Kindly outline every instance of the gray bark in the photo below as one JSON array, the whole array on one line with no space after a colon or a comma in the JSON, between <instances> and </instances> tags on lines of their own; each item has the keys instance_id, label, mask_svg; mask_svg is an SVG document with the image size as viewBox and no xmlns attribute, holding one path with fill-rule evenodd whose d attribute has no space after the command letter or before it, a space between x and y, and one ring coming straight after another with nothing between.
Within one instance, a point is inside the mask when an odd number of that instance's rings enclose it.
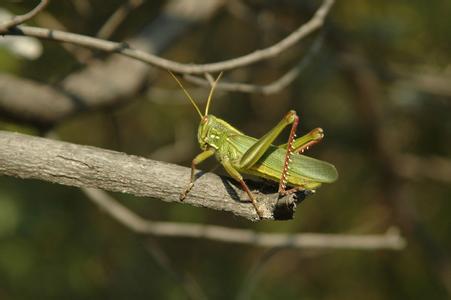
<instances>
[{"instance_id":1,"label":"gray bark","mask_svg":"<svg viewBox=\"0 0 451 300\"><path fill-rule=\"evenodd\" d=\"M119 152L107 150L89 146L85 146L15 133L0 131L0 174L22 178L32 178L70 186L98 188L105 190L155 198L165 201L180 204L179 195L187 185L190 175L190 169L182 166L152 160ZM193 188L183 203L219 210L229 211L236 215L252 220L257 220L258 216L244 192L226 177L221 177L212 173L204 173L197 179ZM274 219L291 218L295 205L292 197L286 197L278 201L276 190L265 192L261 189L253 191L257 198L259 209L263 214L263 219ZM248 182L251 187L256 186L252 182Z\"/></svg>"}]
</instances>

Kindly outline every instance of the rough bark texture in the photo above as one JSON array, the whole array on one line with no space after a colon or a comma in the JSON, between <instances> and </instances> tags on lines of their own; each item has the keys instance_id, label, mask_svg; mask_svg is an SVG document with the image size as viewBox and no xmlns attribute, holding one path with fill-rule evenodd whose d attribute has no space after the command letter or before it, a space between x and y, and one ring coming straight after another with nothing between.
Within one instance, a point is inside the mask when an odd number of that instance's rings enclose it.
<instances>
[{"instance_id":1,"label":"rough bark texture","mask_svg":"<svg viewBox=\"0 0 451 300\"><path fill-rule=\"evenodd\" d=\"M78 145L15 133L0 131L0 174L23 178L32 178L70 186L99 188L105 190L132 194L138 196L145 196L160 199L164 201L180 203L179 195L184 189L189 180L190 172L189 168L167 163L94 147ZM253 220L259 219L254 209L248 201L245 193L226 177L221 177L211 173L205 173L198 178L193 188L183 203L220 210L229 211L236 215ZM282 219L291 218L295 205L292 198L277 200L277 194L273 191L267 192L253 190L257 197L259 208L265 219Z\"/></svg>"}]
</instances>

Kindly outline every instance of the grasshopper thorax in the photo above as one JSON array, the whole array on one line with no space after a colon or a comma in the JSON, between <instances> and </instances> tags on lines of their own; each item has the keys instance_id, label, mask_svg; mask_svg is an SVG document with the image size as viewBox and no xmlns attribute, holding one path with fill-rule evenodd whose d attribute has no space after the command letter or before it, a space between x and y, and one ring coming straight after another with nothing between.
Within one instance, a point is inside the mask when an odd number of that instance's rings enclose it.
<instances>
[{"instance_id":1,"label":"grasshopper thorax","mask_svg":"<svg viewBox=\"0 0 451 300\"><path fill-rule=\"evenodd\" d=\"M242 133L236 129L225 121L213 115L207 115L203 116L199 125L198 132L198 139L200 147L203 151L209 148L220 149L222 145L226 142L228 135L238 134Z\"/></svg>"},{"instance_id":2,"label":"grasshopper thorax","mask_svg":"<svg viewBox=\"0 0 451 300\"><path fill-rule=\"evenodd\" d=\"M218 130L217 121L218 119L212 115L203 116L199 125L198 132L198 140L201 150L205 150L208 148L212 148L219 149L219 141L221 132Z\"/></svg>"}]
</instances>

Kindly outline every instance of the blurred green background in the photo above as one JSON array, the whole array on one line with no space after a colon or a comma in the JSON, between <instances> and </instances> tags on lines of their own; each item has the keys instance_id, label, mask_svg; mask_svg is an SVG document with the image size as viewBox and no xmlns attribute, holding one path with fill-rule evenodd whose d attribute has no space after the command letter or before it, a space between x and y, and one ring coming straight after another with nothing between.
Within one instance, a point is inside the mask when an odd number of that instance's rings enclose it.
<instances>
[{"instance_id":1,"label":"blurred green background","mask_svg":"<svg viewBox=\"0 0 451 300\"><path fill-rule=\"evenodd\" d=\"M252 223L229 214L115 193L118 200L150 220L181 221L249 228L270 232L381 233L396 225L409 242L404 251L376 251L268 249L191 239L147 237L134 234L102 212L77 189L43 182L0 176L0 299L184 299L203 295L209 299L417 299L449 299L451 292L451 170L451 34L451 1L375 1L350 0L336 2L324 29L322 47L295 81L278 93L269 96L218 91L210 111L250 135L259 137L276 124L289 109L294 109L301 115L300 132L321 126L326 132L325 139L309 151L308 155L333 163L340 173L340 181L323 187L301 204L293 221ZM160 72L153 78L149 90L119 106L77 114L52 128L62 140L101 147L185 165L199 152L196 140L198 116L166 72ZM243 0L238 3L247 9L243 15L229 3L212 18L189 31L162 55L178 61L202 63L229 59L275 43L306 21L321 1L297 1ZM53 84L83 66L57 43L43 41L43 55L35 60L26 60L0 48L0 71ZM93 35L123 1L54 1L33 24L45 27L51 15L69 31ZM278 78L305 55L316 34L274 59L225 73L226 80L264 84ZM120 41L131 36L160 14L165 1L148 1L131 13L111 39ZM39 135L45 133L31 124L14 122L6 116L0 118L0 129ZM2 7L19 14L29 10L37 1L2 1ZM205 99L208 89L186 84L198 99ZM200 167L206 170L216 165L213 161Z\"/></svg>"}]
</instances>

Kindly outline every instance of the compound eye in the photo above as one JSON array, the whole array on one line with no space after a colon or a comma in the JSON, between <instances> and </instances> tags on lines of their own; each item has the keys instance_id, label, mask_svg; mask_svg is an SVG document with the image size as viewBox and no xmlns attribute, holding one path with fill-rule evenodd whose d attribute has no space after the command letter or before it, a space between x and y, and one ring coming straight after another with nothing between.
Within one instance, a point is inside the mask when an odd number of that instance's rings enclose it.
<instances>
[{"instance_id":1,"label":"compound eye","mask_svg":"<svg viewBox=\"0 0 451 300\"><path fill-rule=\"evenodd\" d=\"M201 121L202 124L206 124L208 121L208 116L204 116Z\"/></svg>"}]
</instances>

